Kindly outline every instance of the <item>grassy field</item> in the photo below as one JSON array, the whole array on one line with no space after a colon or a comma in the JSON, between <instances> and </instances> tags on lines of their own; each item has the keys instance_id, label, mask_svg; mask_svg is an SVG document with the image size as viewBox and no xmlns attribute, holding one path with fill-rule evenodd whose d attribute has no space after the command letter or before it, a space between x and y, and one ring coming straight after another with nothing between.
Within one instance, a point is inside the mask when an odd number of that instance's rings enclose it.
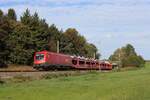
<instances>
[{"instance_id":1,"label":"grassy field","mask_svg":"<svg viewBox=\"0 0 150 100\"><path fill-rule=\"evenodd\" d=\"M0 85L0 100L150 100L150 63L147 63L145 68L143 68L135 70L119 72L102 73L98 73L94 72L86 75L78 76L63 77L55 79L43 80L39 80L21 83L11 83Z\"/></svg>"}]
</instances>

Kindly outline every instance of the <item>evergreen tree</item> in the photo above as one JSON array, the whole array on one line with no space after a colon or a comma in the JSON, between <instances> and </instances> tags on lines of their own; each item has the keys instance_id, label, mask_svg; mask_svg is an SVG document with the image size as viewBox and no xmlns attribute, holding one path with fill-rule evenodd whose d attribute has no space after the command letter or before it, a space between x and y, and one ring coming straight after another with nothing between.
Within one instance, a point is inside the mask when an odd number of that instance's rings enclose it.
<instances>
[{"instance_id":1,"label":"evergreen tree","mask_svg":"<svg viewBox=\"0 0 150 100\"><path fill-rule=\"evenodd\" d=\"M26 10L20 18L21 19L21 23L23 23L25 25L29 25L31 21L31 17L29 9L26 9Z\"/></svg>"},{"instance_id":2,"label":"evergreen tree","mask_svg":"<svg viewBox=\"0 0 150 100\"><path fill-rule=\"evenodd\" d=\"M17 19L17 17L14 9L10 8L9 10L8 8L8 12L7 16L8 18L16 21Z\"/></svg>"},{"instance_id":3,"label":"evergreen tree","mask_svg":"<svg viewBox=\"0 0 150 100\"><path fill-rule=\"evenodd\" d=\"M7 40L9 40L9 38L8 38L10 33L11 33L11 31L10 24L6 17L0 17L0 68L2 66L6 66L7 62L8 64L9 56L8 58L9 54L9 46L7 42Z\"/></svg>"},{"instance_id":4,"label":"evergreen tree","mask_svg":"<svg viewBox=\"0 0 150 100\"><path fill-rule=\"evenodd\" d=\"M0 18L3 17L3 12L0 8Z\"/></svg>"},{"instance_id":5,"label":"evergreen tree","mask_svg":"<svg viewBox=\"0 0 150 100\"><path fill-rule=\"evenodd\" d=\"M49 33L50 34L46 37L48 37L47 41L48 39L48 45L47 46L49 51L51 51L56 52L57 50L57 41L58 41L62 42L60 41L61 35L61 31L59 31L57 27L53 24L49 27L49 31L48 29Z\"/></svg>"},{"instance_id":6,"label":"evergreen tree","mask_svg":"<svg viewBox=\"0 0 150 100\"><path fill-rule=\"evenodd\" d=\"M13 25L14 29L10 36L9 37L9 41L7 41L11 44L11 48L10 59L11 63L16 64L31 64L33 61L33 53L35 52L34 49L34 44L32 40L32 35L28 27L20 23L17 22Z\"/></svg>"},{"instance_id":7,"label":"evergreen tree","mask_svg":"<svg viewBox=\"0 0 150 100\"><path fill-rule=\"evenodd\" d=\"M40 19L37 13L36 12L32 15L31 15L29 10L27 9L24 13L22 17L21 15L21 22L29 27L30 30L32 34L32 39L34 42L36 46L35 49L37 51L43 50L47 48L48 40L46 40L50 38L48 38L50 33L48 28L48 24L46 23L44 19Z\"/></svg>"}]
</instances>

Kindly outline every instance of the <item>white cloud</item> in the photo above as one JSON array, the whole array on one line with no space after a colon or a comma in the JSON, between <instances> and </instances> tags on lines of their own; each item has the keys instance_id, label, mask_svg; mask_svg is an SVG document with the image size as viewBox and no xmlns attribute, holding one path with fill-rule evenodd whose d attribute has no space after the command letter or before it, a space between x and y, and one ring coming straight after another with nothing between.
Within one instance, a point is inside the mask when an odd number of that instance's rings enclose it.
<instances>
[{"instance_id":1,"label":"white cloud","mask_svg":"<svg viewBox=\"0 0 150 100\"><path fill-rule=\"evenodd\" d=\"M148 55L147 54L150 49L148 46L150 37L150 29L149 31L150 22L149 17L150 19L150 0L95 0L57 0L59 1L53 0L34 0L36 1L26 0L24 3L24 0L19 1L13 0L10 2L16 2L11 5L9 0L2 0L0 3L0 8L6 11L7 11L8 8L14 8L19 15L21 15L26 8L30 9L32 13L36 11L37 11L42 18L46 18L46 19L50 24L55 23L59 28L63 28L64 30L70 27L75 27L80 33L86 37L88 41L93 43L97 45L102 53L103 57L108 57L115 49L124 45L128 43L132 43L135 47L136 48L138 53L142 54L146 59L150 59L150 56ZM5 4L5 6L1 5Z\"/></svg>"}]
</instances>

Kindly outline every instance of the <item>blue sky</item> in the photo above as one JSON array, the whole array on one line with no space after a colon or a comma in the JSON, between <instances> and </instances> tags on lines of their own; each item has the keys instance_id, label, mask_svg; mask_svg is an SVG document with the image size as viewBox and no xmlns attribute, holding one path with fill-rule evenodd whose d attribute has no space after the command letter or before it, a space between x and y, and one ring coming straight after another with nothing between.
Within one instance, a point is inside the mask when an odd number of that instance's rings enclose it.
<instances>
[{"instance_id":1,"label":"blue sky","mask_svg":"<svg viewBox=\"0 0 150 100\"><path fill-rule=\"evenodd\" d=\"M102 54L102 58L108 58L114 51L116 49L127 44L128 43L130 43L135 47L136 51L146 59L150 59L150 41L149 43L150 37L150 0L0 0L0 9L1 9L6 12L10 8L14 8L19 16L18 17L24 12L26 8L30 9L31 13L35 12L35 11L39 13L40 17L45 18L49 24L55 23L54 24L60 29L66 30L68 28L76 28L81 34L85 36L88 41L94 43Z\"/></svg>"}]
</instances>

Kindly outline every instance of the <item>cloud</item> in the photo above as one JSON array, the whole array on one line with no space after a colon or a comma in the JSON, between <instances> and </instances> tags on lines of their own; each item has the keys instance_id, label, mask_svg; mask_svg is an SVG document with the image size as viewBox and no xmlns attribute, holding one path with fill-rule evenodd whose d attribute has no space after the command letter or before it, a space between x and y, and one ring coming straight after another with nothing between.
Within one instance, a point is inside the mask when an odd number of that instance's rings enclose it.
<instances>
[{"instance_id":1,"label":"cloud","mask_svg":"<svg viewBox=\"0 0 150 100\"><path fill-rule=\"evenodd\" d=\"M45 6L49 7L50 6L52 7L69 6L67 7L72 6L79 6L77 7L82 6L80 7L87 6L94 6L92 5L97 6L108 5L123 6L128 6L143 5L149 5L150 3L150 1L148 0L131 0L133 1L129 0L41 0L43 1L39 0L33 0L35 1L27 0L10 0L12 1L8 0L1 0L0 5L1 6L8 6L21 5L25 5L40 6Z\"/></svg>"},{"instance_id":2,"label":"cloud","mask_svg":"<svg viewBox=\"0 0 150 100\"><path fill-rule=\"evenodd\" d=\"M88 41L94 43L99 49L102 54L103 58L107 58L111 54L112 54L115 49L124 45L128 43L130 43L134 45L138 53L145 57L146 59L150 59L150 56L148 55L147 54L150 49L148 46L149 45L150 33L149 27L150 25L150 19L149 21L150 15L150 0L42 0L44 1L38 0L33 0L35 1L27 0L1 0L0 4L0 8L6 12L8 8L14 8L19 16L18 17L24 12L26 8L30 9L32 13L36 11L39 13L40 17L45 18L49 24L53 24L52 23L56 24L59 28L63 28L64 30L70 27L73 27L77 29L80 33L86 37Z\"/></svg>"}]
</instances>

